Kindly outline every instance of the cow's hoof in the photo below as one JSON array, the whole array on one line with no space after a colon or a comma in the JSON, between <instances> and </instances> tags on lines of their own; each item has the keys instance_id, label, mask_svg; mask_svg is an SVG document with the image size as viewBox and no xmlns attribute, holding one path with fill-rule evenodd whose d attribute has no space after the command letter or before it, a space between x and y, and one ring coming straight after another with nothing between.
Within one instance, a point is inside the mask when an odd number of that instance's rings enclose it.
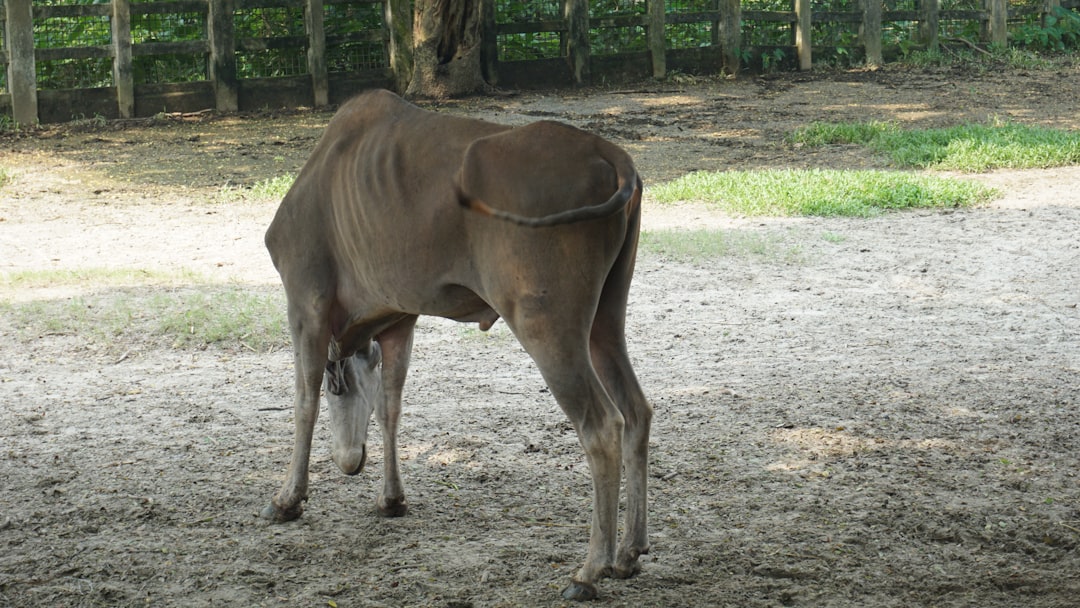
<instances>
[{"instance_id":1,"label":"cow's hoof","mask_svg":"<svg viewBox=\"0 0 1080 608\"><path fill-rule=\"evenodd\" d=\"M272 502L263 508L260 514L261 518L274 523L281 523L296 520L302 515L303 511L302 503L297 503L294 507L284 509Z\"/></svg>"},{"instance_id":2,"label":"cow's hoof","mask_svg":"<svg viewBox=\"0 0 1080 608\"><path fill-rule=\"evenodd\" d=\"M562 591L562 595L563 599L575 601L589 601L597 598L598 594L597 587L593 584L571 580L570 585Z\"/></svg>"},{"instance_id":3,"label":"cow's hoof","mask_svg":"<svg viewBox=\"0 0 1080 608\"><path fill-rule=\"evenodd\" d=\"M619 564L614 567L612 571L612 577L620 579L625 579L633 577L640 573L641 569L641 563L635 560L625 564Z\"/></svg>"},{"instance_id":4,"label":"cow's hoof","mask_svg":"<svg viewBox=\"0 0 1080 608\"><path fill-rule=\"evenodd\" d=\"M379 515L383 517L391 518L402 517L406 515L408 511L408 506L404 498L388 499L379 496L376 504Z\"/></svg>"},{"instance_id":5,"label":"cow's hoof","mask_svg":"<svg viewBox=\"0 0 1080 608\"><path fill-rule=\"evenodd\" d=\"M643 550L635 549L620 549L616 564L611 571L614 578L625 579L630 578L639 574L642 568L638 560L639 556L648 553L648 548Z\"/></svg>"}]
</instances>

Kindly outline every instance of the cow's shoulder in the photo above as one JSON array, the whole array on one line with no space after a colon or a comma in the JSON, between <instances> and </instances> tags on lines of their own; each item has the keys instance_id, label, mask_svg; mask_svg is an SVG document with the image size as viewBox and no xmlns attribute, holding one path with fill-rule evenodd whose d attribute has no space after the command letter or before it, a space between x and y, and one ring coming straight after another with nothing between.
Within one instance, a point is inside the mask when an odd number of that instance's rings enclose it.
<instances>
[{"instance_id":1,"label":"cow's shoulder","mask_svg":"<svg viewBox=\"0 0 1080 608\"><path fill-rule=\"evenodd\" d=\"M414 106L389 90L381 89L372 89L355 96L342 105L336 114L332 122L367 122L384 120L389 116L394 116L417 109Z\"/></svg>"}]
</instances>

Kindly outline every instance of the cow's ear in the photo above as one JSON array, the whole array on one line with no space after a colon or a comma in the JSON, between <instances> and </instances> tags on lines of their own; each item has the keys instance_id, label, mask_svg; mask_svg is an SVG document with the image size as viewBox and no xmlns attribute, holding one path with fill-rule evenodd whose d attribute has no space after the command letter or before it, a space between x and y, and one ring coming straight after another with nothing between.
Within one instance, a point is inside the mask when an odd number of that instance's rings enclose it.
<instances>
[{"instance_id":1,"label":"cow's ear","mask_svg":"<svg viewBox=\"0 0 1080 608\"><path fill-rule=\"evenodd\" d=\"M368 365L371 370L378 366L382 359L381 347L379 343L375 341L371 341L369 349L369 353L367 359Z\"/></svg>"}]
</instances>

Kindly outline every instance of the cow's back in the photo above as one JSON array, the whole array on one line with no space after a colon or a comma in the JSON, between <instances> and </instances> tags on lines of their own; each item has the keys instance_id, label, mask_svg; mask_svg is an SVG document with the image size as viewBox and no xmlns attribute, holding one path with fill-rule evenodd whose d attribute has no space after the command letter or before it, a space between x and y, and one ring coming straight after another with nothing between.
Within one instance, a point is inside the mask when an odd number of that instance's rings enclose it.
<instances>
[{"instance_id":1,"label":"cow's back","mask_svg":"<svg viewBox=\"0 0 1080 608\"><path fill-rule=\"evenodd\" d=\"M266 236L267 247L288 288L287 267L301 268L294 280L322 292L333 292L359 307L408 309L420 307L444 283L460 279L468 256L463 224L466 213L458 203L455 181L464 153L473 140L511 127L422 110L384 90L366 92L343 105L327 125L326 131L280 206ZM293 258L283 264L283 256Z\"/></svg>"},{"instance_id":2,"label":"cow's back","mask_svg":"<svg viewBox=\"0 0 1080 608\"><path fill-rule=\"evenodd\" d=\"M493 291L510 292L509 284L549 282L545 276L568 272L594 256L596 268L609 268L625 237L626 216L539 229L518 226L462 208L461 174L467 157L484 161L477 165L486 204L499 209L534 217L603 202L617 189L617 168L637 181L629 156L601 139L564 125L543 122L516 128L419 109L387 91L371 91L349 101L337 112L282 204L267 234L267 245L288 289L313 291L336 298L353 311L376 310L451 316L469 299L462 289L491 302ZM542 264L507 263L513 260L543 260Z\"/></svg>"}]
</instances>

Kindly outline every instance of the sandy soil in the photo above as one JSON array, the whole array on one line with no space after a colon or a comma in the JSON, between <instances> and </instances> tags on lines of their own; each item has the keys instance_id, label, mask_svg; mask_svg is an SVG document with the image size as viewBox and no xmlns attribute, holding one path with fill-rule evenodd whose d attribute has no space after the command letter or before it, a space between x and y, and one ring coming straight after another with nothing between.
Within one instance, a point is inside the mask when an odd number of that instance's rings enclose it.
<instances>
[{"instance_id":1,"label":"sandy soil","mask_svg":"<svg viewBox=\"0 0 1080 608\"><path fill-rule=\"evenodd\" d=\"M598 606L992 606L1075 607L1080 581L1080 169L1070 168L965 176L1001 188L1002 199L977 210L894 214L870 220L727 218L695 205L660 208L646 201L645 230L710 227L763 246L717 260L686 263L643 251L629 308L629 348L656 413L651 458L650 511L653 549L637 579L603 582ZM501 323L488 334L442 320L424 319L418 329L401 439L410 515L384 520L373 513L382 450L375 433L367 472L353 479L340 475L330 460L326 416L319 423L307 512L297 523L271 526L254 516L280 484L291 448L291 355L285 349L255 354L239 345L175 350L145 339L118 344L47 332L28 336L12 314L0 317L0 606L559 606L558 592L585 554L590 488L582 450L534 367ZM217 203L223 185L244 185L299 169L330 115L324 112L284 112L250 116L201 116L63 127L0 140L0 163L13 177L0 191L0 271L94 268L182 271L272 294L280 287L260 241L275 203ZM603 134L630 150L648 181L666 180L693 169L764 167L886 167L885 161L844 145L809 151L784 143L785 133L812 120L889 119L920 127L994 118L1079 130L1080 69L1045 72L880 71L797 74L733 81L703 81L523 95L446 104L441 109L514 124L554 116ZM2 300L20 303L119 289L92 286L3 289Z\"/></svg>"}]
</instances>

